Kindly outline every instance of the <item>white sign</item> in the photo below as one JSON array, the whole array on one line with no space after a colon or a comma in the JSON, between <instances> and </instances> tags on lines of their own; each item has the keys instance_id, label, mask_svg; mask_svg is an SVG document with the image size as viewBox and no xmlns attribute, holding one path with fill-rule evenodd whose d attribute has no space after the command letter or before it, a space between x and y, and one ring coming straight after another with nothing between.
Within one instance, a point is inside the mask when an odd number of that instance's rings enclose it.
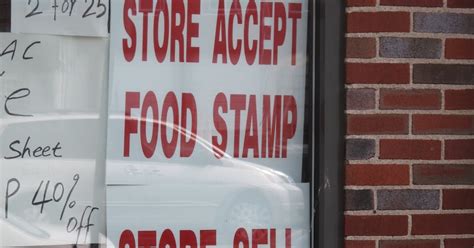
<instances>
[{"instance_id":1,"label":"white sign","mask_svg":"<svg viewBox=\"0 0 474 248\"><path fill-rule=\"evenodd\" d=\"M270 183L268 179L260 182L251 181L257 179L257 172L254 176L246 179L242 177L228 182L209 181L205 183L187 183L180 179L174 183L166 182L159 185L147 186L108 186L107 193L108 202L107 211L107 231L108 237L116 248L135 247L210 247L227 248L231 247L294 248L310 248L310 221L309 184L297 184L281 181ZM247 176L253 173L249 171L238 176ZM260 178L265 178L263 172ZM211 172L210 168L204 172ZM231 178L227 174L226 179Z\"/></svg>"},{"instance_id":2,"label":"white sign","mask_svg":"<svg viewBox=\"0 0 474 248\"><path fill-rule=\"evenodd\" d=\"M0 246L20 246L97 243L100 233L105 233L105 206L103 202L105 197L105 137L108 40L101 38L81 38L35 35L21 35L6 33L0 33L0 92L1 98L0 123Z\"/></svg>"},{"instance_id":3,"label":"white sign","mask_svg":"<svg viewBox=\"0 0 474 248\"><path fill-rule=\"evenodd\" d=\"M109 0L11 0L11 31L15 33L55 34L60 35L87 36L91 36L108 37Z\"/></svg>"},{"instance_id":4,"label":"white sign","mask_svg":"<svg viewBox=\"0 0 474 248\"><path fill-rule=\"evenodd\" d=\"M309 247L309 198L308 185L301 183L303 148L303 129L305 110L307 0L265 1L243 0L204 0L188 1L152 0L148 1L128 0L113 0L112 4L109 94L109 113L107 143L107 221L108 237L117 247L134 247L161 244L171 247L200 244L204 247L232 247L267 244L271 247Z\"/></svg>"},{"instance_id":5,"label":"white sign","mask_svg":"<svg viewBox=\"0 0 474 248\"><path fill-rule=\"evenodd\" d=\"M213 0L191 1L191 6L185 1L147 1L151 6L141 6L137 0L113 0L111 35L108 141L108 166L107 183L113 184L134 183L151 183L153 177L145 172L142 177L114 172L116 160L139 166L144 162L213 163L228 155L235 159L251 162L274 169L300 182L302 172L303 140L303 128L305 111L306 47L307 2L300 0L259 2L244 0L234 7L231 1L217 1ZM217 155L203 151L203 149L212 149ZM236 9L241 13L240 19L235 15Z\"/></svg>"}]
</instances>

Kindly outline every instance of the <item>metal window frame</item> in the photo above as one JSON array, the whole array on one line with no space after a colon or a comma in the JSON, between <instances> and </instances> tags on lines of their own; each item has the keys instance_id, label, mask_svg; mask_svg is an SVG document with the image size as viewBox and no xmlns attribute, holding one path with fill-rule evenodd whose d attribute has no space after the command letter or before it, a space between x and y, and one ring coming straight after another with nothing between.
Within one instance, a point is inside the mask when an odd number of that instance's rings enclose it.
<instances>
[{"instance_id":1,"label":"metal window frame","mask_svg":"<svg viewBox=\"0 0 474 248\"><path fill-rule=\"evenodd\" d=\"M313 32L313 72L314 98L313 128L315 135L313 142L313 191L314 211L312 223L313 231L313 238L312 247L323 248L344 248L344 176L345 154L345 116L344 112L345 106L345 67L344 63L345 53L345 0L314 0L312 34Z\"/></svg>"}]
</instances>

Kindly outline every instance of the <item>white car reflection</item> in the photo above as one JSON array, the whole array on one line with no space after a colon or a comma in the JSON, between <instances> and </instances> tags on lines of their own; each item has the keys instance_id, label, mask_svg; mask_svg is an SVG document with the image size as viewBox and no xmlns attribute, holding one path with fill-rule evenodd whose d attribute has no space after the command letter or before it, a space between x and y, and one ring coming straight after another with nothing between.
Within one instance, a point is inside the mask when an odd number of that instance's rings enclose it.
<instances>
[{"instance_id":1,"label":"white car reflection","mask_svg":"<svg viewBox=\"0 0 474 248\"><path fill-rule=\"evenodd\" d=\"M235 159L224 153L222 159L216 159L211 144L204 139L172 125L165 124L197 140L195 150L191 158L174 161L169 161L107 160L107 177L119 179L120 183L112 183L107 186L107 227L109 231L126 225L137 230L167 228L178 230L187 229L217 229L221 233L229 233L228 238L239 226L250 229L261 228L293 228L295 232L299 229L307 239L309 232L309 219L308 192L303 191L300 184L294 182L292 178L280 172L261 165ZM62 133L68 136L68 140L81 140L74 137L79 136L83 139L95 140L89 148L80 143L66 144L81 152L61 159L26 159L10 161L8 175L17 175L25 183L21 191L10 203L13 210L17 206L30 202L40 181L45 179L70 181L75 172L81 172L81 181L85 192L73 196L80 206L91 204L93 194L104 195L95 191L93 185L97 184L96 176L103 175L100 160L96 160L97 151L100 150L99 115L69 116L58 115L40 118L33 122L14 119L2 123L0 130L3 143L25 135L25 131L32 127L44 130L38 140L51 139L50 133ZM57 222L57 215L61 205L48 205L44 214L39 216L37 212L31 215L24 211L12 211L9 219L0 218L1 235L6 244L18 241L29 244L68 244L75 238L65 235L65 222ZM101 211L100 220L105 220L105 211ZM76 133L66 132L72 128L76 129ZM30 207L36 211L39 207Z\"/></svg>"},{"instance_id":2,"label":"white car reflection","mask_svg":"<svg viewBox=\"0 0 474 248\"><path fill-rule=\"evenodd\" d=\"M140 230L169 228L177 230L190 229L218 229L222 232L231 234L241 226L249 229L264 228L292 228L309 232L309 193L302 190L301 184L295 183L292 178L283 173L258 164L236 159L212 146L207 140L171 124L159 122L184 134L197 141L193 155L189 159L182 158L175 160L164 159L152 161L128 159L107 159L107 178L110 179L107 187L108 219L108 231L123 226L136 227ZM214 152L224 155L219 159L215 158Z\"/></svg>"}]
</instances>

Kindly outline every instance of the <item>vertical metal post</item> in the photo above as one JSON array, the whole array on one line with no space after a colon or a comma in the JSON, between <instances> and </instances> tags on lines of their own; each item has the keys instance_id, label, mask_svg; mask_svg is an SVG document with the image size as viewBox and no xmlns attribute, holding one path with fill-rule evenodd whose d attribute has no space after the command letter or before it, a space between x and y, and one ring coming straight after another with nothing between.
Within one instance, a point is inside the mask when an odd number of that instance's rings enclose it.
<instances>
[{"instance_id":1,"label":"vertical metal post","mask_svg":"<svg viewBox=\"0 0 474 248\"><path fill-rule=\"evenodd\" d=\"M345 143L344 137L345 131L345 117L344 113L345 105L345 91L344 87L345 81L344 65L345 51L345 0L316 0L315 48L315 81L315 115L316 119L315 124L316 136L314 153L315 161L314 177L315 181L315 202L317 206L314 223L315 233L314 248L344 248L344 179Z\"/></svg>"}]
</instances>

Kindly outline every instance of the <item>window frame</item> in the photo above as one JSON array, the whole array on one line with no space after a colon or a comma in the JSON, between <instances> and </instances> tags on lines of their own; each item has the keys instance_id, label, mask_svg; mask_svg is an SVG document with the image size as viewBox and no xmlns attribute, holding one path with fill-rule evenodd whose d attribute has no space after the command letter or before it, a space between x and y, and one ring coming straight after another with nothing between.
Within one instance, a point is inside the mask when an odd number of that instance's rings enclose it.
<instances>
[{"instance_id":1,"label":"window frame","mask_svg":"<svg viewBox=\"0 0 474 248\"><path fill-rule=\"evenodd\" d=\"M345 133L345 69L344 61L345 55L345 35L346 21L344 0L314 0L313 11L312 37L314 46L313 53L313 80L314 90L313 129L315 133L313 142L313 199L314 213L312 222L313 234L312 247L325 248L344 248L344 195Z\"/></svg>"}]
</instances>

